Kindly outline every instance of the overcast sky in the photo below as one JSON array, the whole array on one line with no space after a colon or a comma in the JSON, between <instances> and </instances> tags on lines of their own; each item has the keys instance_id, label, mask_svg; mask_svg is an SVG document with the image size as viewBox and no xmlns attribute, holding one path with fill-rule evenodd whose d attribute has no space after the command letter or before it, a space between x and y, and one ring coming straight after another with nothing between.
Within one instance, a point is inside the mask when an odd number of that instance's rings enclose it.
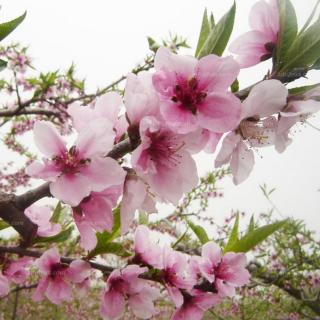
<instances>
[{"instance_id":1,"label":"overcast sky","mask_svg":"<svg viewBox=\"0 0 320 320\"><path fill-rule=\"evenodd\" d=\"M87 78L89 86L93 89L97 86L103 86L127 72L140 62L148 51L146 36L151 36L157 39L167 36L170 32L185 36L193 49L185 52L192 55L196 43L204 8L212 10L217 20L232 6L232 0L217 1L211 0L168 0L156 1L138 0L134 1L68 0L47 1L43 0L2 0L1 19L6 20L17 16L27 9L28 15L24 22L5 42L17 41L30 46L30 53L35 59L33 64L42 71L68 67L72 61L76 63L80 75ZM253 172L248 180L236 188L228 178L222 185L225 190L225 198L215 201L209 212L220 220L233 208L243 210L249 213L259 213L270 207L258 187L263 183L278 188L273 195L273 200L283 215L305 219L312 229L319 230L320 226L320 132L310 127L302 127L293 135L294 141L284 154L278 155L272 147L260 151L256 156L256 164ZM232 38L248 30L247 16L250 8L255 1L251 0L237 1L238 6L234 32ZM243 70L240 77L240 85L244 87L261 79L268 69L268 62L247 70ZM300 26L306 19L316 0L292 0L297 10ZM202 155L198 157L199 171L202 174L213 168L214 156ZM297 85L320 82L320 76L310 72L309 81L299 81ZM320 128L320 116L309 121Z\"/></svg>"}]
</instances>

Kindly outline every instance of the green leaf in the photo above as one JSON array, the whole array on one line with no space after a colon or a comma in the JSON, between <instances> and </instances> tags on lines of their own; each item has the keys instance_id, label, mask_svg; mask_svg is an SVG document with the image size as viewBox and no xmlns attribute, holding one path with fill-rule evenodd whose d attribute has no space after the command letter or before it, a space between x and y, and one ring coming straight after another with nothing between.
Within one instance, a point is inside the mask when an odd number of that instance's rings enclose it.
<instances>
[{"instance_id":1,"label":"green leaf","mask_svg":"<svg viewBox=\"0 0 320 320\"><path fill-rule=\"evenodd\" d=\"M187 234L187 233L189 229L188 227L186 230L177 240L172 246L173 249L176 248L176 247L183 239Z\"/></svg>"},{"instance_id":2,"label":"green leaf","mask_svg":"<svg viewBox=\"0 0 320 320\"><path fill-rule=\"evenodd\" d=\"M295 68L308 68L312 66L320 57L320 18L314 24L310 26L307 30L297 37L295 41L291 46L291 48L287 54L285 63L281 69L283 73L289 70L289 71Z\"/></svg>"},{"instance_id":3,"label":"green leaf","mask_svg":"<svg viewBox=\"0 0 320 320\"><path fill-rule=\"evenodd\" d=\"M231 88L231 90L233 93L239 91L239 83L238 79L234 79L236 80L232 83Z\"/></svg>"},{"instance_id":4,"label":"green leaf","mask_svg":"<svg viewBox=\"0 0 320 320\"><path fill-rule=\"evenodd\" d=\"M13 20L0 24L0 41L2 40L10 34L25 18L26 16L26 11L24 14Z\"/></svg>"},{"instance_id":5,"label":"green leaf","mask_svg":"<svg viewBox=\"0 0 320 320\"><path fill-rule=\"evenodd\" d=\"M70 227L62 231L58 234L54 236L46 237L37 237L34 241L34 243L58 243L63 242L69 239L71 235L73 228L74 227Z\"/></svg>"},{"instance_id":6,"label":"green leaf","mask_svg":"<svg viewBox=\"0 0 320 320\"><path fill-rule=\"evenodd\" d=\"M199 225L195 225L193 222L189 221L187 221L187 222L189 226L193 231L201 243L202 244L204 244L210 241L208 237L206 232L203 227Z\"/></svg>"},{"instance_id":7,"label":"green leaf","mask_svg":"<svg viewBox=\"0 0 320 320\"><path fill-rule=\"evenodd\" d=\"M207 38L207 39L197 56L199 58L200 58L213 53L219 56L221 56L224 51L226 47L230 37L233 29L236 10L236 4L235 1L231 8L219 21L211 31Z\"/></svg>"},{"instance_id":8,"label":"green leaf","mask_svg":"<svg viewBox=\"0 0 320 320\"><path fill-rule=\"evenodd\" d=\"M122 244L116 242L112 242L102 243L102 239L100 238L101 232L100 235L97 235L98 240L98 244L94 250L89 253L88 258L91 258L97 255L104 254L108 254L106 253L113 254L123 257L127 257L131 255L131 253L130 253L123 248Z\"/></svg>"},{"instance_id":9,"label":"green leaf","mask_svg":"<svg viewBox=\"0 0 320 320\"><path fill-rule=\"evenodd\" d=\"M248 228L248 233L254 230L255 226L254 215L252 215L250 219L250 222Z\"/></svg>"},{"instance_id":10,"label":"green leaf","mask_svg":"<svg viewBox=\"0 0 320 320\"><path fill-rule=\"evenodd\" d=\"M283 221L276 222L256 229L248 232L245 236L240 239L231 246L228 248L228 252L232 251L233 252L247 252L252 249L272 234L282 228L287 222L287 220L283 220Z\"/></svg>"},{"instance_id":11,"label":"green leaf","mask_svg":"<svg viewBox=\"0 0 320 320\"><path fill-rule=\"evenodd\" d=\"M307 28L310 24L315 14L320 3L320 0L318 0L313 9L309 17L303 27L299 32L299 34L303 33Z\"/></svg>"},{"instance_id":12,"label":"green leaf","mask_svg":"<svg viewBox=\"0 0 320 320\"><path fill-rule=\"evenodd\" d=\"M280 27L277 45L276 48L276 62L278 66L277 68L284 64L286 59L286 55L290 47L294 41L297 35L298 30L297 19L296 15L295 10L290 0L278 0L279 9L280 13Z\"/></svg>"},{"instance_id":13,"label":"green leaf","mask_svg":"<svg viewBox=\"0 0 320 320\"><path fill-rule=\"evenodd\" d=\"M148 225L149 221L147 213L145 212L140 211L139 214L139 224Z\"/></svg>"},{"instance_id":14,"label":"green leaf","mask_svg":"<svg viewBox=\"0 0 320 320\"><path fill-rule=\"evenodd\" d=\"M59 221L60 216L63 208L60 201L59 201L53 212L52 216L51 217L50 222L54 223L58 223Z\"/></svg>"},{"instance_id":15,"label":"green leaf","mask_svg":"<svg viewBox=\"0 0 320 320\"><path fill-rule=\"evenodd\" d=\"M224 249L224 253L225 252L231 251L228 249L233 247L232 246L238 241L238 237L239 221L239 213L237 213L237 214L234 225L227 243Z\"/></svg>"},{"instance_id":16,"label":"green leaf","mask_svg":"<svg viewBox=\"0 0 320 320\"><path fill-rule=\"evenodd\" d=\"M5 220L0 219L0 230L3 230L10 227L10 225L4 221Z\"/></svg>"},{"instance_id":17,"label":"green leaf","mask_svg":"<svg viewBox=\"0 0 320 320\"><path fill-rule=\"evenodd\" d=\"M8 62L1 59L0 60L0 72L4 70L7 66L7 64Z\"/></svg>"},{"instance_id":18,"label":"green leaf","mask_svg":"<svg viewBox=\"0 0 320 320\"><path fill-rule=\"evenodd\" d=\"M200 51L204 44L211 30L211 24L208 19L207 10L206 8L204 11L201 28L197 46L195 54L195 56L198 56L199 51Z\"/></svg>"},{"instance_id":19,"label":"green leaf","mask_svg":"<svg viewBox=\"0 0 320 320\"><path fill-rule=\"evenodd\" d=\"M153 38L149 37L147 37L149 48L151 51L156 52L160 46Z\"/></svg>"},{"instance_id":20,"label":"green leaf","mask_svg":"<svg viewBox=\"0 0 320 320\"><path fill-rule=\"evenodd\" d=\"M320 83L315 84L311 85L310 85L298 87L293 88L289 89L289 94L292 95L302 95L307 92L315 88L320 86Z\"/></svg>"},{"instance_id":21,"label":"green leaf","mask_svg":"<svg viewBox=\"0 0 320 320\"><path fill-rule=\"evenodd\" d=\"M309 68L315 70L320 70L320 58Z\"/></svg>"}]
</instances>

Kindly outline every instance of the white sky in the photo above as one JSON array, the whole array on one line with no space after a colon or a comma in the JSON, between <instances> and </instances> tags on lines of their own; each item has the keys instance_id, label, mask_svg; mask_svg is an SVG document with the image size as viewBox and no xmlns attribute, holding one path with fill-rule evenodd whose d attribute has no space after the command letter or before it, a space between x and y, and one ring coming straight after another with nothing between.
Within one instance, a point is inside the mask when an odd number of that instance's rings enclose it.
<instances>
[{"instance_id":1,"label":"white sky","mask_svg":"<svg viewBox=\"0 0 320 320\"><path fill-rule=\"evenodd\" d=\"M90 88L102 87L127 72L140 62L148 51L146 36L150 35L157 40L168 35L169 31L187 37L189 44L195 47L204 8L213 11L217 19L232 6L232 0L217 1L211 0L168 0L156 1L138 0L134 1L70 0L2 0L1 20L12 19L27 9L28 13L25 22L4 42L18 41L30 46L30 53L35 58L34 65L42 71L68 67L72 61L76 63L80 76L87 77ZM268 186L278 188L273 195L273 200L283 215L305 219L312 229L320 230L320 204L319 200L320 178L320 132L308 127L294 134L294 141L284 154L278 155L272 147L262 150L256 157L256 165L249 179L236 188L229 179L223 184L225 195L223 199L215 201L209 212L219 219L225 216L232 208L243 210L249 213L258 213L270 208L259 189L259 185L265 182ZM254 0L237 0L238 8L234 31L232 38L248 30L247 16ZM242 71L240 82L242 88L259 80L267 70L268 64L264 63L252 69ZM292 0L297 10L301 27L317 0ZM198 157L199 171L202 174L213 168L214 156L202 155ZM299 85L320 82L320 76L310 72L310 81L299 81ZM310 121L320 128L320 116ZM194 49L185 52L192 54Z\"/></svg>"}]
</instances>

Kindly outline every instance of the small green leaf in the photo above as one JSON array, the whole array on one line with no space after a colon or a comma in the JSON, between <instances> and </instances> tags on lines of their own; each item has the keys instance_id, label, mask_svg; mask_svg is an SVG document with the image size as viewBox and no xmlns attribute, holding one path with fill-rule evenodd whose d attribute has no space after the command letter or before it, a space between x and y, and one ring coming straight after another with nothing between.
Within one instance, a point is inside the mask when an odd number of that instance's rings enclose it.
<instances>
[{"instance_id":1,"label":"small green leaf","mask_svg":"<svg viewBox=\"0 0 320 320\"><path fill-rule=\"evenodd\" d=\"M254 215L252 215L250 219L250 222L248 228L248 233L254 230L255 226Z\"/></svg>"},{"instance_id":2,"label":"small green leaf","mask_svg":"<svg viewBox=\"0 0 320 320\"><path fill-rule=\"evenodd\" d=\"M258 228L247 233L245 236L238 240L238 241L228 248L228 252L247 252L252 249L272 234L282 228L287 222L287 220L283 220L285 221L281 221L277 222Z\"/></svg>"},{"instance_id":3,"label":"small green leaf","mask_svg":"<svg viewBox=\"0 0 320 320\"><path fill-rule=\"evenodd\" d=\"M1 219L0 220L0 230L3 230L10 227L10 225Z\"/></svg>"},{"instance_id":4,"label":"small green leaf","mask_svg":"<svg viewBox=\"0 0 320 320\"><path fill-rule=\"evenodd\" d=\"M278 4L280 13L280 27L277 45L276 48L276 57L277 69L286 62L286 56L288 51L295 39L297 35L298 28L296 15L295 10L290 0L278 0Z\"/></svg>"},{"instance_id":5,"label":"small green leaf","mask_svg":"<svg viewBox=\"0 0 320 320\"><path fill-rule=\"evenodd\" d=\"M147 37L149 48L151 51L156 52L160 46L153 38L149 37Z\"/></svg>"},{"instance_id":6,"label":"small green leaf","mask_svg":"<svg viewBox=\"0 0 320 320\"><path fill-rule=\"evenodd\" d=\"M94 256L102 254L114 254L121 257L127 257L131 255L131 253L130 253L123 248L122 244L115 242L107 242L109 243L105 243L102 245L97 246L94 250L89 253L88 258L94 257ZM99 242L99 238L98 236L98 240Z\"/></svg>"},{"instance_id":7,"label":"small green leaf","mask_svg":"<svg viewBox=\"0 0 320 320\"><path fill-rule=\"evenodd\" d=\"M197 46L195 54L196 57L203 46L211 30L211 24L208 19L207 10L206 8L204 11L201 28Z\"/></svg>"},{"instance_id":8,"label":"small green leaf","mask_svg":"<svg viewBox=\"0 0 320 320\"><path fill-rule=\"evenodd\" d=\"M149 221L148 216L146 212L140 211L139 214L139 224L148 225Z\"/></svg>"},{"instance_id":9,"label":"small green leaf","mask_svg":"<svg viewBox=\"0 0 320 320\"><path fill-rule=\"evenodd\" d=\"M320 58L309 68L315 70L320 70Z\"/></svg>"},{"instance_id":10,"label":"small green leaf","mask_svg":"<svg viewBox=\"0 0 320 320\"><path fill-rule=\"evenodd\" d=\"M53 212L52 216L51 217L50 222L54 223L58 223L59 221L60 216L63 208L60 201L59 201Z\"/></svg>"},{"instance_id":11,"label":"small green leaf","mask_svg":"<svg viewBox=\"0 0 320 320\"><path fill-rule=\"evenodd\" d=\"M187 221L187 222L189 226L193 231L201 243L202 244L204 244L211 240L208 237L206 232L203 227L199 225L195 225L193 222L189 221Z\"/></svg>"},{"instance_id":12,"label":"small green leaf","mask_svg":"<svg viewBox=\"0 0 320 320\"><path fill-rule=\"evenodd\" d=\"M212 53L221 56L224 51L226 47L230 37L233 29L236 10L236 4L235 1L231 8L219 21L211 31L207 38L206 42L204 44L196 57L201 58Z\"/></svg>"},{"instance_id":13,"label":"small green leaf","mask_svg":"<svg viewBox=\"0 0 320 320\"><path fill-rule=\"evenodd\" d=\"M37 237L34 241L34 243L58 243L63 242L69 239L71 235L73 228L74 227L70 227L62 231L58 234L54 236L46 237Z\"/></svg>"},{"instance_id":14,"label":"small green leaf","mask_svg":"<svg viewBox=\"0 0 320 320\"><path fill-rule=\"evenodd\" d=\"M236 80L232 83L231 88L231 90L233 93L239 91L239 83L238 79L234 79Z\"/></svg>"},{"instance_id":15,"label":"small green leaf","mask_svg":"<svg viewBox=\"0 0 320 320\"><path fill-rule=\"evenodd\" d=\"M292 95L302 95L307 92L315 88L320 86L320 83L315 84L306 86L304 86L298 87L289 89L289 94Z\"/></svg>"},{"instance_id":16,"label":"small green leaf","mask_svg":"<svg viewBox=\"0 0 320 320\"><path fill-rule=\"evenodd\" d=\"M25 18L26 16L26 11L24 14L13 20L0 24L0 41L2 40L10 34Z\"/></svg>"},{"instance_id":17,"label":"small green leaf","mask_svg":"<svg viewBox=\"0 0 320 320\"><path fill-rule=\"evenodd\" d=\"M0 60L0 72L4 70L7 66L7 64L8 62L1 59Z\"/></svg>"},{"instance_id":18,"label":"small green leaf","mask_svg":"<svg viewBox=\"0 0 320 320\"><path fill-rule=\"evenodd\" d=\"M239 213L237 213L237 214L234 225L227 243L224 249L224 252L228 252L230 247L232 248L233 245L238 241L238 237L239 221Z\"/></svg>"},{"instance_id":19,"label":"small green leaf","mask_svg":"<svg viewBox=\"0 0 320 320\"><path fill-rule=\"evenodd\" d=\"M176 247L183 239L187 234L187 233L189 229L187 228L186 230L177 240L172 246L173 249L176 248Z\"/></svg>"}]
</instances>

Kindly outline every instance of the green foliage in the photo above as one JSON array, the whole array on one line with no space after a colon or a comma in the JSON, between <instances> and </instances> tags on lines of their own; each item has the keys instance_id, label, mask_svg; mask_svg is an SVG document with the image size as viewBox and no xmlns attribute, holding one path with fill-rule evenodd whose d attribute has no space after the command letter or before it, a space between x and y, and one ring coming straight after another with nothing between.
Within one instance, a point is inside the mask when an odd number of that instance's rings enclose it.
<instances>
[{"instance_id":1,"label":"green foliage","mask_svg":"<svg viewBox=\"0 0 320 320\"><path fill-rule=\"evenodd\" d=\"M63 209L60 200L54 210L50 220L50 222L54 223L58 223Z\"/></svg>"},{"instance_id":2,"label":"green foliage","mask_svg":"<svg viewBox=\"0 0 320 320\"><path fill-rule=\"evenodd\" d=\"M239 83L238 79L235 79L231 86L231 90L233 93L239 91Z\"/></svg>"},{"instance_id":3,"label":"green foliage","mask_svg":"<svg viewBox=\"0 0 320 320\"><path fill-rule=\"evenodd\" d=\"M302 95L311 90L319 86L320 86L320 83L315 84L306 86L297 87L289 89L289 94L292 95Z\"/></svg>"},{"instance_id":4,"label":"green foliage","mask_svg":"<svg viewBox=\"0 0 320 320\"><path fill-rule=\"evenodd\" d=\"M195 234L201 243L201 244L205 244L206 243L210 240L206 232L202 226L194 224L193 222L189 221L187 221L187 222L189 226Z\"/></svg>"},{"instance_id":5,"label":"green foliage","mask_svg":"<svg viewBox=\"0 0 320 320\"><path fill-rule=\"evenodd\" d=\"M4 221L5 220L0 219L0 230L2 230L6 229L10 227L11 226Z\"/></svg>"},{"instance_id":6,"label":"green foliage","mask_svg":"<svg viewBox=\"0 0 320 320\"><path fill-rule=\"evenodd\" d=\"M214 26L214 23L212 26L211 24L208 17L207 10L206 8L203 15L203 18L200 33L197 46L196 49L195 56L198 56L199 52L203 46L210 32Z\"/></svg>"},{"instance_id":7,"label":"green foliage","mask_svg":"<svg viewBox=\"0 0 320 320\"><path fill-rule=\"evenodd\" d=\"M34 243L57 243L64 242L70 239L73 229L73 227L72 226L62 231L56 235L48 237L37 237L34 241Z\"/></svg>"},{"instance_id":8,"label":"green foliage","mask_svg":"<svg viewBox=\"0 0 320 320\"><path fill-rule=\"evenodd\" d=\"M7 61L2 60L1 58L0 61L0 72L6 68L7 66Z\"/></svg>"},{"instance_id":9,"label":"green foliage","mask_svg":"<svg viewBox=\"0 0 320 320\"><path fill-rule=\"evenodd\" d=\"M26 11L24 14L13 20L3 23L0 24L0 41L1 41L9 35L20 23L24 20L26 16Z\"/></svg>"},{"instance_id":10,"label":"green foliage","mask_svg":"<svg viewBox=\"0 0 320 320\"><path fill-rule=\"evenodd\" d=\"M283 220L285 221L280 221L251 230L246 233L243 237L238 240L233 242L233 244L228 246L227 250L224 251L227 252L247 252L254 248L257 245L266 239L275 232L282 228L287 222L287 220Z\"/></svg>"},{"instance_id":11,"label":"green foliage","mask_svg":"<svg viewBox=\"0 0 320 320\"><path fill-rule=\"evenodd\" d=\"M231 251L228 249L231 248L235 245L238 240L238 236L239 222L239 213L237 213L234 225L230 235L227 243L224 249L224 253L225 252Z\"/></svg>"},{"instance_id":12,"label":"green foliage","mask_svg":"<svg viewBox=\"0 0 320 320\"><path fill-rule=\"evenodd\" d=\"M198 50L198 54L196 54L196 58L200 58L210 54L215 54L221 56L223 53L226 47L230 37L233 29L236 10L236 4L235 1L231 8L217 23L214 27L210 25L211 29L209 33L208 32L209 23L208 18L204 18L203 23L204 27L201 31L198 43L203 43L202 47ZM205 42L202 39L207 35Z\"/></svg>"}]
</instances>

